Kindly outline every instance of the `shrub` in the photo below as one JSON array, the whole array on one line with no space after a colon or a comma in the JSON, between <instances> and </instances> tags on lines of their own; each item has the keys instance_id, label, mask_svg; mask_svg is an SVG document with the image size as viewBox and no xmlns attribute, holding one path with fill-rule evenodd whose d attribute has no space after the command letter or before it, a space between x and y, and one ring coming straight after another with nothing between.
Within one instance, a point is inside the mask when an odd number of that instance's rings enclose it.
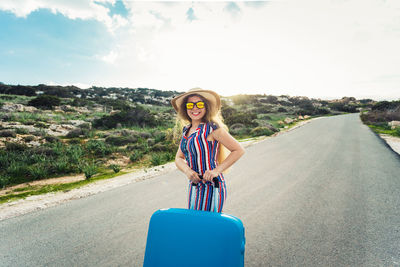
<instances>
[{"instance_id":1,"label":"shrub","mask_svg":"<svg viewBox=\"0 0 400 267\"><path fill-rule=\"evenodd\" d=\"M398 108L400 105L400 101L390 101L392 102L386 101L381 101L376 103L372 106L372 110L386 111L389 110Z\"/></svg>"},{"instance_id":2,"label":"shrub","mask_svg":"<svg viewBox=\"0 0 400 267\"><path fill-rule=\"evenodd\" d=\"M141 159L144 155L141 151L135 151L135 152L131 154L130 159L131 162L135 162Z\"/></svg>"},{"instance_id":3,"label":"shrub","mask_svg":"<svg viewBox=\"0 0 400 267\"><path fill-rule=\"evenodd\" d=\"M78 138L73 138L69 140L68 139L68 143L72 145L76 145L81 144L81 140Z\"/></svg>"},{"instance_id":4,"label":"shrub","mask_svg":"<svg viewBox=\"0 0 400 267\"><path fill-rule=\"evenodd\" d=\"M68 159L68 157L60 157L60 158L52 162L51 161L52 168L54 172L55 173L59 174L63 173L67 173L71 171L71 168Z\"/></svg>"},{"instance_id":5,"label":"shrub","mask_svg":"<svg viewBox=\"0 0 400 267\"><path fill-rule=\"evenodd\" d=\"M74 129L68 132L69 133L65 136L68 138L75 138L79 137L79 136L84 134L82 129L81 128L78 128Z\"/></svg>"},{"instance_id":6,"label":"shrub","mask_svg":"<svg viewBox=\"0 0 400 267\"><path fill-rule=\"evenodd\" d=\"M261 105L263 106L259 107L256 110L255 109L256 113L260 114L271 113L272 111L272 110L271 106L267 105Z\"/></svg>"},{"instance_id":7,"label":"shrub","mask_svg":"<svg viewBox=\"0 0 400 267\"><path fill-rule=\"evenodd\" d=\"M65 148L65 153L68 157L70 162L74 164L76 164L80 163L84 154L84 152L81 146L79 145L70 145Z\"/></svg>"},{"instance_id":8,"label":"shrub","mask_svg":"<svg viewBox=\"0 0 400 267\"><path fill-rule=\"evenodd\" d=\"M35 137L31 135L23 137L23 140L28 143L35 140Z\"/></svg>"},{"instance_id":9,"label":"shrub","mask_svg":"<svg viewBox=\"0 0 400 267\"><path fill-rule=\"evenodd\" d=\"M133 136L108 136L105 140L106 143L116 146L122 146L130 143L134 143L137 142L137 137Z\"/></svg>"},{"instance_id":10,"label":"shrub","mask_svg":"<svg viewBox=\"0 0 400 267\"><path fill-rule=\"evenodd\" d=\"M56 106L60 105L60 100L57 96L49 95L41 95L33 99L28 102L28 105L33 106L37 108L44 109L53 109L54 106Z\"/></svg>"},{"instance_id":11,"label":"shrub","mask_svg":"<svg viewBox=\"0 0 400 267\"><path fill-rule=\"evenodd\" d=\"M45 137L47 134L47 132L45 130L41 129L39 129L32 133L33 135L41 137Z\"/></svg>"},{"instance_id":12,"label":"shrub","mask_svg":"<svg viewBox=\"0 0 400 267\"><path fill-rule=\"evenodd\" d=\"M150 162L151 161L152 166L156 166L161 165L164 161L163 154L155 153L156 154L152 154L151 158Z\"/></svg>"},{"instance_id":13,"label":"shrub","mask_svg":"<svg viewBox=\"0 0 400 267\"><path fill-rule=\"evenodd\" d=\"M112 148L104 142L99 140L89 140L86 144L86 150L95 155L101 156L105 156L111 154L112 152Z\"/></svg>"},{"instance_id":14,"label":"shrub","mask_svg":"<svg viewBox=\"0 0 400 267\"><path fill-rule=\"evenodd\" d=\"M14 178L13 180L15 180L15 178L23 177L25 177L29 175L29 167L26 163L22 162L12 161L6 170L6 172L9 176Z\"/></svg>"},{"instance_id":15,"label":"shrub","mask_svg":"<svg viewBox=\"0 0 400 267\"><path fill-rule=\"evenodd\" d=\"M147 132L140 132L139 134L141 138L146 139L150 138L151 136L151 134Z\"/></svg>"},{"instance_id":16,"label":"shrub","mask_svg":"<svg viewBox=\"0 0 400 267\"><path fill-rule=\"evenodd\" d=\"M116 164L113 164L108 167L111 169L116 173L118 173L121 169L121 167L120 166Z\"/></svg>"},{"instance_id":17,"label":"shrub","mask_svg":"<svg viewBox=\"0 0 400 267\"><path fill-rule=\"evenodd\" d=\"M165 141L166 137L166 133L164 132L158 131L153 134L155 142L156 143L162 142Z\"/></svg>"},{"instance_id":18,"label":"shrub","mask_svg":"<svg viewBox=\"0 0 400 267\"><path fill-rule=\"evenodd\" d=\"M9 176L5 175L0 175L0 188L4 188L6 186L10 184L10 180L11 180Z\"/></svg>"},{"instance_id":19,"label":"shrub","mask_svg":"<svg viewBox=\"0 0 400 267\"><path fill-rule=\"evenodd\" d=\"M154 145L151 149L153 151L161 151L159 152L163 151L166 151L168 149L166 145L161 143L158 143Z\"/></svg>"},{"instance_id":20,"label":"shrub","mask_svg":"<svg viewBox=\"0 0 400 267\"><path fill-rule=\"evenodd\" d=\"M280 112L287 112L287 110L285 108L281 107L279 107L277 111Z\"/></svg>"},{"instance_id":21,"label":"shrub","mask_svg":"<svg viewBox=\"0 0 400 267\"><path fill-rule=\"evenodd\" d=\"M268 115L262 115L258 118L265 120L272 120L272 118Z\"/></svg>"},{"instance_id":22,"label":"shrub","mask_svg":"<svg viewBox=\"0 0 400 267\"><path fill-rule=\"evenodd\" d=\"M44 137L47 142L52 143L60 142L60 138L59 138L55 136L48 135Z\"/></svg>"},{"instance_id":23,"label":"shrub","mask_svg":"<svg viewBox=\"0 0 400 267\"><path fill-rule=\"evenodd\" d=\"M56 156L57 154L57 153L52 147L44 146L37 146L39 147L34 147L30 149L29 153L31 154L29 155L37 155L52 156Z\"/></svg>"},{"instance_id":24,"label":"shrub","mask_svg":"<svg viewBox=\"0 0 400 267\"><path fill-rule=\"evenodd\" d=\"M15 131L15 133L20 134L28 134L29 132L29 130L25 128L16 128Z\"/></svg>"},{"instance_id":25,"label":"shrub","mask_svg":"<svg viewBox=\"0 0 400 267\"><path fill-rule=\"evenodd\" d=\"M90 179L91 177L97 173L97 166L93 163L87 164L89 163L86 163L82 166L84 167L81 167L83 172L84 172L86 179Z\"/></svg>"},{"instance_id":26,"label":"shrub","mask_svg":"<svg viewBox=\"0 0 400 267\"><path fill-rule=\"evenodd\" d=\"M325 115L330 114L330 110L326 108L316 108L314 114L317 115Z\"/></svg>"},{"instance_id":27,"label":"shrub","mask_svg":"<svg viewBox=\"0 0 400 267\"><path fill-rule=\"evenodd\" d=\"M16 132L12 130L0 130L0 137L16 137Z\"/></svg>"},{"instance_id":28,"label":"shrub","mask_svg":"<svg viewBox=\"0 0 400 267\"><path fill-rule=\"evenodd\" d=\"M250 133L253 136L269 136L273 134L274 132L268 128L266 127L257 127L253 129L252 129Z\"/></svg>"},{"instance_id":29,"label":"shrub","mask_svg":"<svg viewBox=\"0 0 400 267\"><path fill-rule=\"evenodd\" d=\"M335 103L330 103L329 105L332 110L340 111L344 112L353 113L357 112L356 106L348 104L341 102L333 102Z\"/></svg>"},{"instance_id":30,"label":"shrub","mask_svg":"<svg viewBox=\"0 0 400 267\"><path fill-rule=\"evenodd\" d=\"M31 176L34 179L32 180L37 180L45 178L47 175L47 168L42 164L38 164L36 165L32 165L28 167L28 172L30 177Z\"/></svg>"},{"instance_id":31,"label":"shrub","mask_svg":"<svg viewBox=\"0 0 400 267\"><path fill-rule=\"evenodd\" d=\"M9 151L24 151L28 149L28 147L24 144L22 144L14 142L7 142L5 143L6 147L6 150Z\"/></svg>"},{"instance_id":32,"label":"shrub","mask_svg":"<svg viewBox=\"0 0 400 267\"><path fill-rule=\"evenodd\" d=\"M245 127L243 128L235 128L231 130L230 131L231 134L237 136L244 136L249 134L250 130L250 129Z\"/></svg>"},{"instance_id":33,"label":"shrub","mask_svg":"<svg viewBox=\"0 0 400 267\"><path fill-rule=\"evenodd\" d=\"M250 127L254 127L258 126L258 123L254 122L253 120L257 118L257 114L253 113L239 113L239 112L229 117L225 118L225 123L229 126L230 126L237 123L245 124L243 125Z\"/></svg>"},{"instance_id":34,"label":"shrub","mask_svg":"<svg viewBox=\"0 0 400 267\"><path fill-rule=\"evenodd\" d=\"M42 122L37 122L33 125L36 127L41 128L48 128L49 126Z\"/></svg>"},{"instance_id":35,"label":"shrub","mask_svg":"<svg viewBox=\"0 0 400 267\"><path fill-rule=\"evenodd\" d=\"M399 136L400 138L400 127L396 127L395 130L395 135Z\"/></svg>"},{"instance_id":36,"label":"shrub","mask_svg":"<svg viewBox=\"0 0 400 267\"><path fill-rule=\"evenodd\" d=\"M103 128L108 129L115 128L119 122L122 126L128 127L135 126L145 127L146 126L153 127L157 125L157 121L153 115L146 109L142 107L138 106L137 107L128 109L112 115L103 117L94 121L93 123L93 127L98 128Z\"/></svg>"}]
</instances>

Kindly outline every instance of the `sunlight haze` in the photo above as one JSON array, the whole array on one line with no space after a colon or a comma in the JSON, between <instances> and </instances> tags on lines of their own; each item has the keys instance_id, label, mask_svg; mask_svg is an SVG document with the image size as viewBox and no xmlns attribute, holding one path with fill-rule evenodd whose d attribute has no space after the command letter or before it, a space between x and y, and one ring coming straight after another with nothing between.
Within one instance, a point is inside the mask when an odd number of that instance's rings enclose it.
<instances>
[{"instance_id":1,"label":"sunlight haze","mask_svg":"<svg viewBox=\"0 0 400 267\"><path fill-rule=\"evenodd\" d=\"M107 1L57 1L1 0L0 5L0 52L2 59L0 66L0 83L34 85L42 83L65 85L73 84L83 88L91 86L145 88L182 91L195 87L216 90L220 95L249 94L295 95L326 99L348 97L396 100L400 98L400 1L368 0L322 0L247 2L196 2Z\"/></svg>"}]
</instances>

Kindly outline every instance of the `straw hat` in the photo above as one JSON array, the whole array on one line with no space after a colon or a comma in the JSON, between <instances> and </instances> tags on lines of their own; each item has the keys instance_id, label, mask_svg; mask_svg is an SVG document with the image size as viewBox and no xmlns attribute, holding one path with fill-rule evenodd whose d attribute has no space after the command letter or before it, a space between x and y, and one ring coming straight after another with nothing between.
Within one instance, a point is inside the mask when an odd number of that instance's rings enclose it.
<instances>
[{"instance_id":1,"label":"straw hat","mask_svg":"<svg viewBox=\"0 0 400 267\"><path fill-rule=\"evenodd\" d=\"M201 96L209 102L210 106L210 112L213 114L218 112L221 107L221 103L219 95L215 92L210 90L206 90L199 88L194 88L187 91L187 92L177 96L172 99L171 102L175 110L179 113L180 110L179 110L185 97L192 94L197 94Z\"/></svg>"}]
</instances>

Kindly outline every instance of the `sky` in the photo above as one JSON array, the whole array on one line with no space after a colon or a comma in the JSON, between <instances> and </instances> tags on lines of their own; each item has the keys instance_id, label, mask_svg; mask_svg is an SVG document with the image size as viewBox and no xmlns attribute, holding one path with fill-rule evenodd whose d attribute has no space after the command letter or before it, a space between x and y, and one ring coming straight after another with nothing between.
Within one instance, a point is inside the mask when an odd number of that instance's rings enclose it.
<instances>
[{"instance_id":1,"label":"sky","mask_svg":"<svg viewBox=\"0 0 400 267\"><path fill-rule=\"evenodd\" d=\"M329 99L351 96L358 99L369 98L377 100L400 100L400 0L289 0L224 2L220 1L185 1L179 2L165 1L89 0L0 0L0 82L7 84L35 85L40 84L63 85L75 85L81 88L94 86L113 87L147 88L182 91L197 87L214 90L221 95L250 94L285 95Z\"/></svg>"}]
</instances>

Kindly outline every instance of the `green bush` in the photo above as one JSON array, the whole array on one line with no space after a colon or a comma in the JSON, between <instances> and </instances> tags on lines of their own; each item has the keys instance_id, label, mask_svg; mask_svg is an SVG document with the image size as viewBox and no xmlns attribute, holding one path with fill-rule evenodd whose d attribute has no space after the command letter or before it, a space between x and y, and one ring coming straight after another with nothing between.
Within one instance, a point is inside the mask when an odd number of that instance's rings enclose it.
<instances>
[{"instance_id":1,"label":"green bush","mask_svg":"<svg viewBox=\"0 0 400 267\"><path fill-rule=\"evenodd\" d=\"M55 136L48 135L44 137L47 142L52 143L60 142L60 138L59 138Z\"/></svg>"},{"instance_id":2,"label":"green bush","mask_svg":"<svg viewBox=\"0 0 400 267\"><path fill-rule=\"evenodd\" d=\"M35 137L31 135L23 137L23 139L24 141L29 143L30 142L35 140Z\"/></svg>"},{"instance_id":3,"label":"green bush","mask_svg":"<svg viewBox=\"0 0 400 267\"><path fill-rule=\"evenodd\" d=\"M250 133L253 136L269 136L273 134L274 132L268 128L266 127L257 127L253 129L252 129Z\"/></svg>"},{"instance_id":4,"label":"green bush","mask_svg":"<svg viewBox=\"0 0 400 267\"><path fill-rule=\"evenodd\" d=\"M90 179L91 177L97 173L97 166L93 163L87 164L89 163L86 163L81 167L83 172L85 175L86 179Z\"/></svg>"},{"instance_id":5,"label":"green bush","mask_svg":"<svg viewBox=\"0 0 400 267\"><path fill-rule=\"evenodd\" d=\"M28 134L29 132L29 130L25 128L15 128L15 133L20 134Z\"/></svg>"},{"instance_id":6,"label":"green bush","mask_svg":"<svg viewBox=\"0 0 400 267\"><path fill-rule=\"evenodd\" d=\"M0 130L0 137L16 137L16 132L13 130L5 129L7 130Z\"/></svg>"},{"instance_id":7,"label":"green bush","mask_svg":"<svg viewBox=\"0 0 400 267\"><path fill-rule=\"evenodd\" d=\"M94 121L93 123L93 127L98 128L112 129L117 127L117 123L124 127L130 127L134 126L145 127L152 127L157 126L158 123L154 115L150 113L150 111L138 105L137 107L124 110L115 114L109 116L105 116L101 118Z\"/></svg>"},{"instance_id":8,"label":"green bush","mask_svg":"<svg viewBox=\"0 0 400 267\"><path fill-rule=\"evenodd\" d=\"M395 135L399 136L400 138L400 127L396 127L395 130Z\"/></svg>"},{"instance_id":9,"label":"green bush","mask_svg":"<svg viewBox=\"0 0 400 267\"><path fill-rule=\"evenodd\" d=\"M157 131L153 134L154 138L156 144L157 143L165 141L166 137L166 133L165 132Z\"/></svg>"},{"instance_id":10,"label":"green bush","mask_svg":"<svg viewBox=\"0 0 400 267\"><path fill-rule=\"evenodd\" d=\"M14 178L25 177L29 175L29 166L25 163L24 162L12 161L6 170L6 172L9 176Z\"/></svg>"},{"instance_id":11,"label":"green bush","mask_svg":"<svg viewBox=\"0 0 400 267\"><path fill-rule=\"evenodd\" d=\"M65 148L65 152L68 157L70 162L74 164L79 164L81 161L84 155L84 152L81 146L79 145L70 145Z\"/></svg>"},{"instance_id":12,"label":"green bush","mask_svg":"<svg viewBox=\"0 0 400 267\"><path fill-rule=\"evenodd\" d=\"M116 146L122 146L130 143L134 143L138 141L137 137L133 136L108 136L105 140L106 143Z\"/></svg>"},{"instance_id":13,"label":"green bush","mask_svg":"<svg viewBox=\"0 0 400 267\"><path fill-rule=\"evenodd\" d=\"M52 162L51 163L52 167L51 169L53 170L54 174L61 174L68 173L71 171L73 171L73 169L71 169L71 166L68 161L68 157L60 157L60 158Z\"/></svg>"},{"instance_id":14,"label":"green bush","mask_svg":"<svg viewBox=\"0 0 400 267\"><path fill-rule=\"evenodd\" d=\"M114 164L113 164L108 167L111 169L116 173L118 173L121 169L120 165Z\"/></svg>"},{"instance_id":15,"label":"green bush","mask_svg":"<svg viewBox=\"0 0 400 267\"><path fill-rule=\"evenodd\" d=\"M258 126L258 123L253 120L257 119L257 114L253 113L242 113L238 112L229 117L224 118L225 123L229 126L228 127L234 124L240 123L243 124L248 127L254 127Z\"/></svg>"},{"instance_id":16,"label":"green bush","mask_svg":"<svg viewBox=\"0 0 400 267\"><path fill-rule=\"evenodd\" d=\"M135 152L131 154L130 159L131 162L135 162L139 160L144 156L143 152L139 151L135 151Z\"/></svg>"},{"instance_id":17,"label":"green bush","mask_svg":"<svg viewBox=\"0 0 400 267\"><path fill-rule=\"evenodd\" d=\"M152 146L151 150L154 151L166 151L168 149L166 144L161 143L157 143L153 146Z\"/></svg>"},{"instance_id":18,"label":"green bush","mask_svg":"<svg viewBox=\"0 0 400 267\"><path fill-rule=\"evenodd\" d=\"M28 102L28 105L33 106L37 108L44 109L53 109L54 106L56 106L60 105L61 101L57 96L49 95L41 95L33 99Z\"/></svg>"},{"instance_id":19,"label":"green bush","mask_svg":"<svg viewBox=\"0 0 400 267\"><path fill-rule=\"evenodd\" d=\"M152 166L156 166L161 165L170 161L174 159L175 158L173 154L168 152L164 153L155 153L151 155L151 157L150 161Z\"/></svg>"},{"instance_id":20,"label":"green bush","mask_svg":"<svg viewBox=\"0 0 400 267\"><path fill-rule=\"evenodd\" d=\"M65 136L68 138L76 138L80 136L80 135L84 135L84 131L80 128L75 128L77 129L74 129L68 132L69 133Z\"/></svg>"},{"instance_id":21,"label":"green bush","mask_svg":"<svg viewBox=\"0 0 400 267\"><path fill-rule=\"evenodd\" d=\"M41 128L47 128L50 127L46 124L42 122L37 122L33 125L36 127Z\"/></svg>"},{"instance_id":22,"label":"green bush","mask_svg":"<svg viewBox=\"0 0 400 267\"><path fill-rule=\"evenodd\" d=\"M30 178L31 176L33 180L37 180L42 179L47 177L47 168L42 164L38 164L36 165L32 165L28 167L28 171Z\"/></svg>"},{"instance_id":23,"label":"green bush","mask_svg":"<svg viewBox=\"0 0 400 267\"><path fill-rule=\"evenodd\" d=\"M10 178L9 176L1 175L0 176L0 188L4 188L6 186L10 184Z\"/></svg>"},{"instance_id":24,"label":"green bush","mask_svg":"<svg viewBox=\"0 0 400 267\"><path fill-rule=\"evenodd\" d=\"M6 147L6 150L9 151L24 151L28 149L28 147L24 144L22 144L14 142L7 142L5 143Z\"/></svg>"},{"instance_id":25,"label":"green bush","mask_svg":"<svg viewBox=\"0 0 400 267\"><path fill-rule=\"evenodd\" d=\"M163 157L163 155L162 154L154 153L156 154L152 154L151 158L150 162L151 161L152 166L156 166L160 165L164 162Z\"/></svg>"},{"instance_id":26,"label":"green bush","mask_svg":"<svg viewBox=\"0 0 400 267\"><path fill-rule=\"evenodd\" d=\"M112 148L107 144L103 141L99 140L89 140L86 144L86 150L93 154L93 155L102 156L104 156L103 157L112 153Z\"/></svg>"}]
</instances>

